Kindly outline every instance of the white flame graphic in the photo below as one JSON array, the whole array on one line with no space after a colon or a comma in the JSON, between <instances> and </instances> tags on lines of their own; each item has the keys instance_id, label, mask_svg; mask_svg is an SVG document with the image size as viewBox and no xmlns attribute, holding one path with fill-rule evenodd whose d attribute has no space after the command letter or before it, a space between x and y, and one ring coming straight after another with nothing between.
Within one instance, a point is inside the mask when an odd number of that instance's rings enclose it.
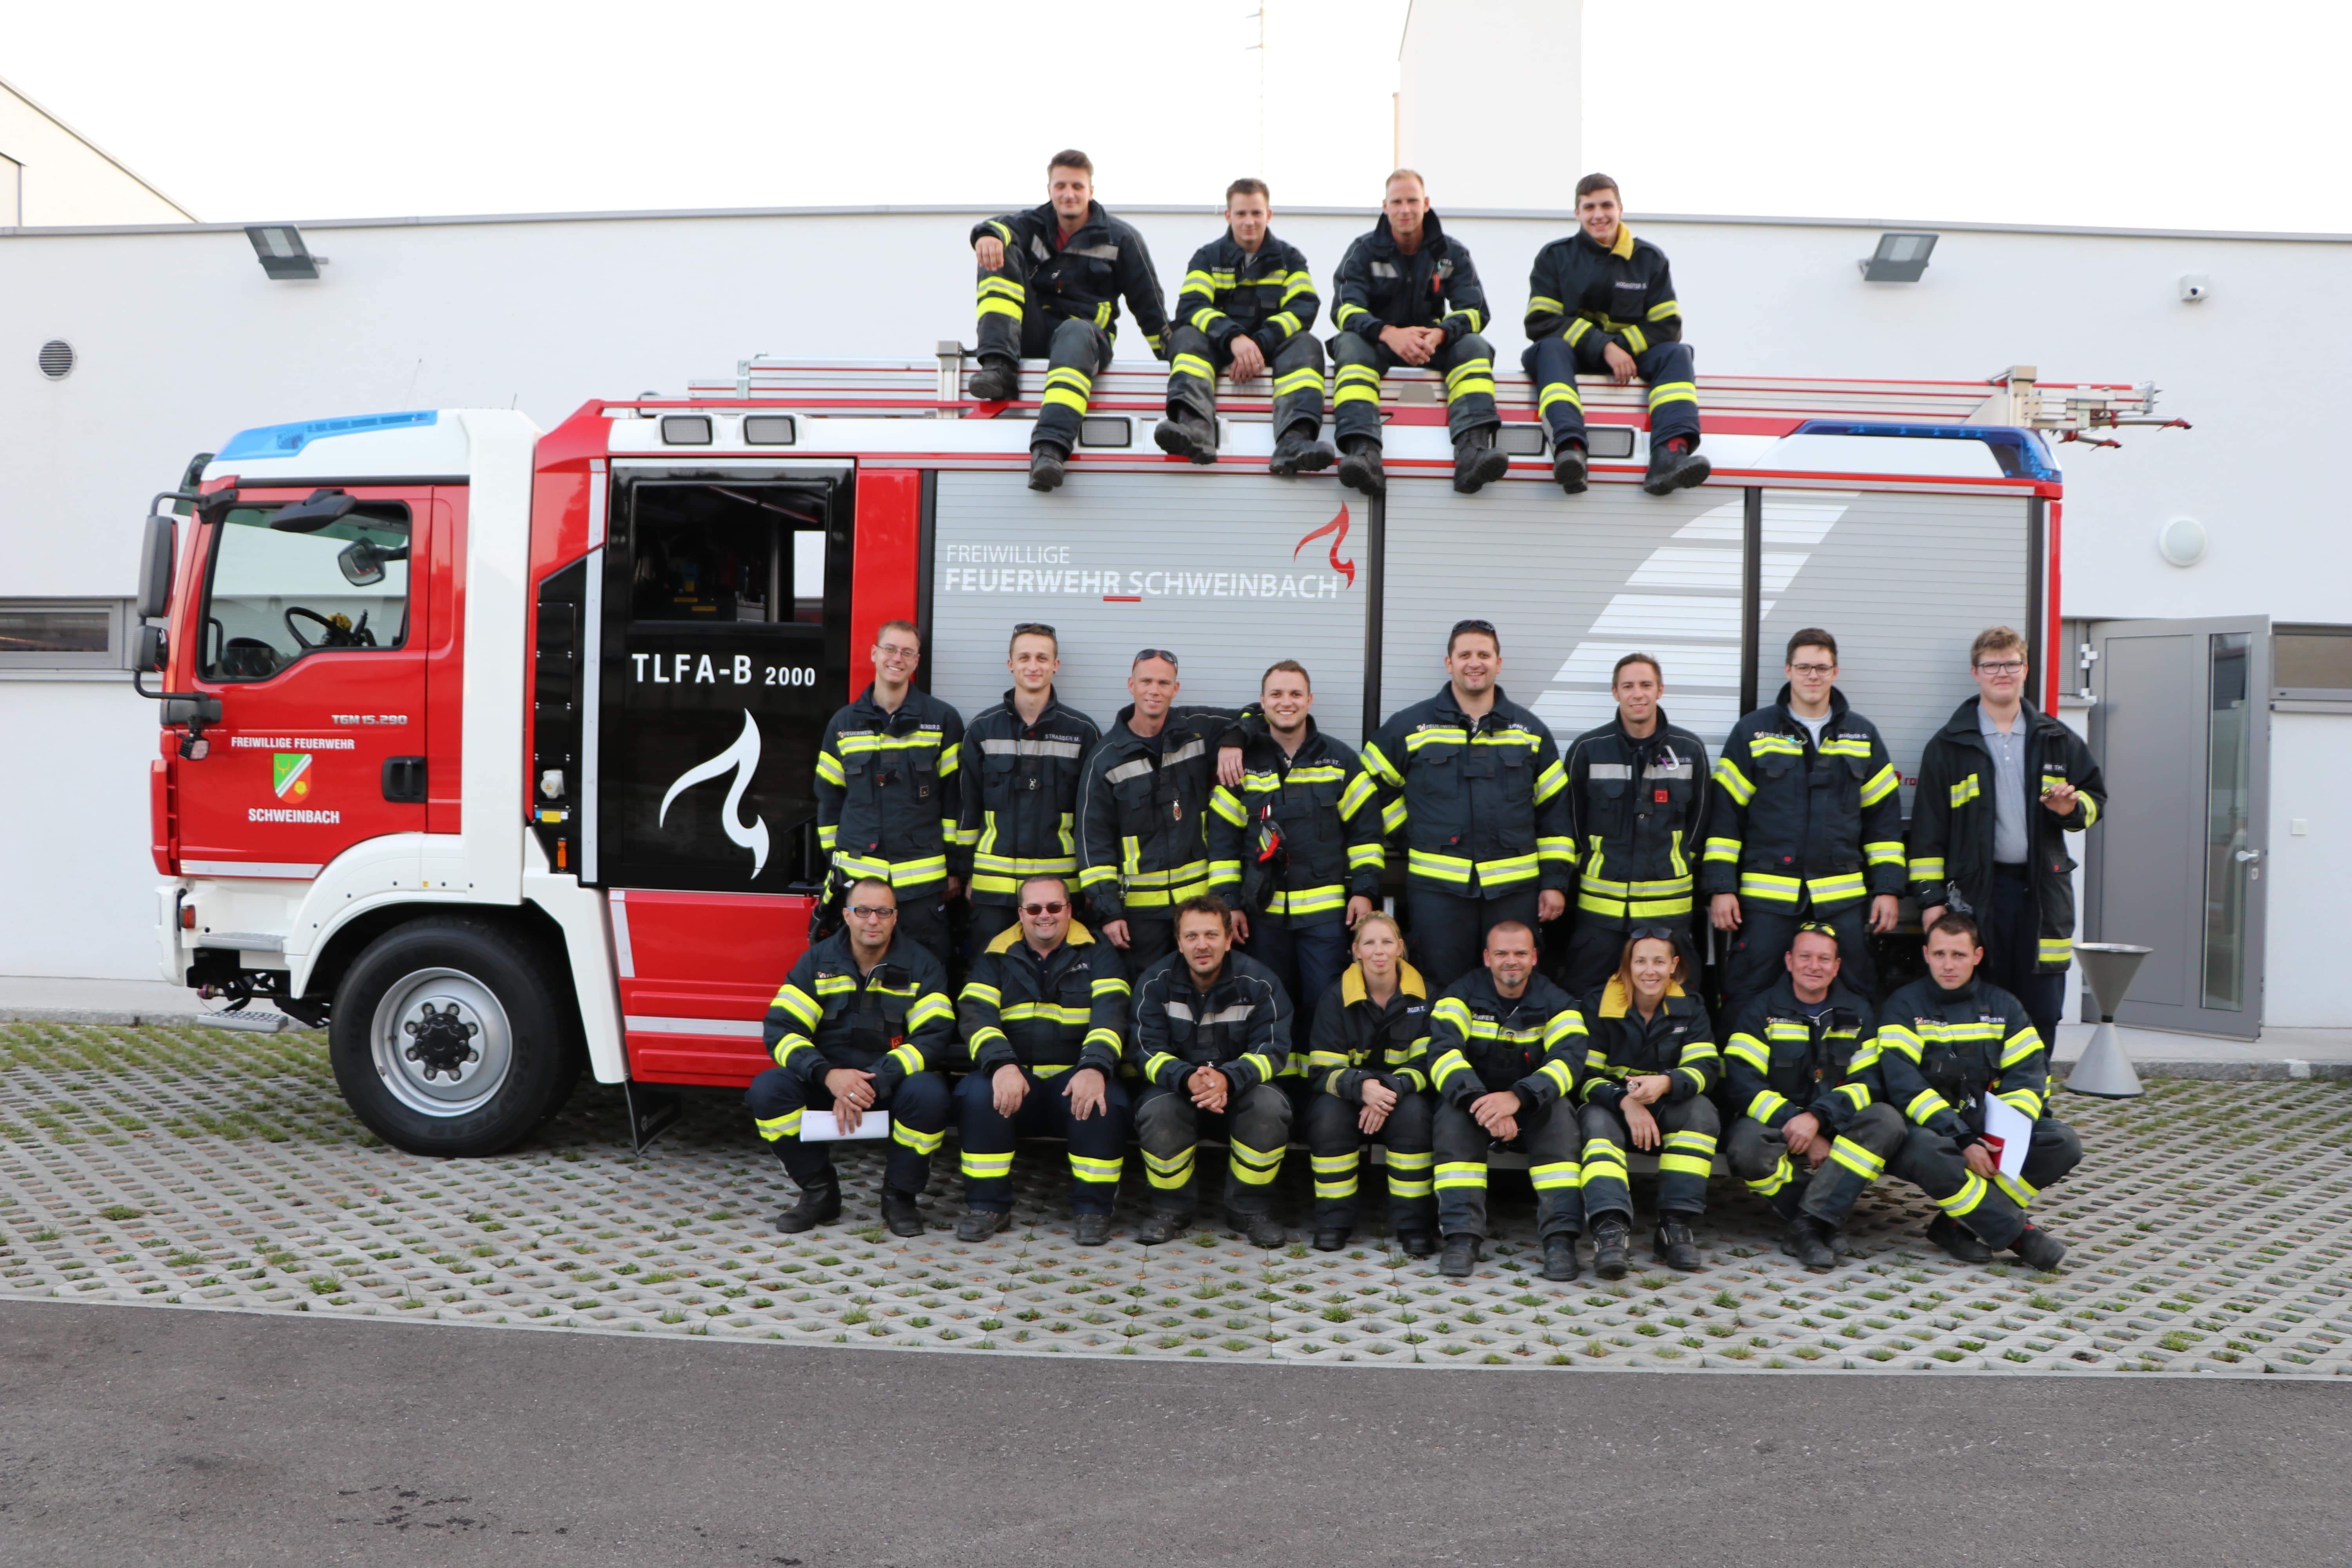
<instances>
[{"instance_id":1,"label":"white flame graphic","mask_svg":"<svg viewBox=\"0 0 2352 1568\"><path fill-rule=\"evenodd\" d=\"M756 879L763 868L771 840L763 819L755 817L747 826L738 820L742 800L761 755L761 735L755 721L748 710L744 711L744 727L739 738L723 752L688 770L668 787L657 816L657 826L664 825L668 805L686 789L732 770L735 776L723 803L720 825L730 841L754 853L754 867L750 879Z\"/></svg>"}]
</instances>

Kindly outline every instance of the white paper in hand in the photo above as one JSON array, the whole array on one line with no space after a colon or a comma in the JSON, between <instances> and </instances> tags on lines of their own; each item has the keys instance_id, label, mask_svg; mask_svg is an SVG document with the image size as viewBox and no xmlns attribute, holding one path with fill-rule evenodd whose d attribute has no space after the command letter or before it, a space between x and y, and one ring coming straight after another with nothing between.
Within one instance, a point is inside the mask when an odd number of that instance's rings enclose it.
<instances>
[{"instance_id":1,"label":"white paper in hand","mask_svg":"<svg viewBox=\"0 0 2352 1568\"><path fill-rule=\"evenodd\" d=\"M2020 1175L2028 1151L2034 1124L2032 1120L2004 1100L1988 1093L1981 1101L1985 1133L2003 1141L1998 1166L2002 1173L2013 1177Z\"/></svg>"},{"instance_id":2,"label":"white paper in hand","mask_svg":"<svg viewBox=\"0 0 2352 1568\"><path fill-rule=\"evenodd\" d=\"M887 1113L871 1110L861 1113L855 1131L845 1134L840 1129L836 1113L832 1110L807 1110L803 1111L800 1137L803 1142L879 1140L889 1137L891 1128L890 1118Z\"/></svg>"}]
</instances>

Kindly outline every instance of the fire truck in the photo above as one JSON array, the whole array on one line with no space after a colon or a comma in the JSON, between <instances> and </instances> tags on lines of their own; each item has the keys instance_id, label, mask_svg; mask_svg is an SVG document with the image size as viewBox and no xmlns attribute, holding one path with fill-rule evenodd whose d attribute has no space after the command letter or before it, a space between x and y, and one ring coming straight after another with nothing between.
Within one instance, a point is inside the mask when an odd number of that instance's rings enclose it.
<instances>
[{"instance_id":1,"label":"fire truck","mask_svg":"<svg viewBox=\"0 0 2352 1568\"><path fill-rule=\"evenodd\" d=\"M155 500L142 540L138 667L162 708L151 797L162 973L225 1004L215 1021L248 1027L325 1026L339 1085L357 1117L395 1147L452 1156L506 1149L559 1109L583 1073L625 1087L634 1136L651 1137L687 1086L741 1086L764 1068L762 1015L805 940L821 872L812 768L825 718L867 683L876 626L900 617L923 628L926 684L969 714L1001 700L1009 629L1025 620L1058 627L1066 698L1108 724L1135 648L1180 649L1184 701L1242 702L1272 659L1296 657L1312 671L1321 725L1351 742L1438 686L1447 627L1474 616L1499 627L1506 689L1567 738L1606 719L1613 660L1637 647L1661 662L1673 719L1711 739L1776 689L1787 634L1819 623L1841 638L1846 691L1907 768L1967 687L1965 649L1981 626L2019 626L2055 696L2063 441L2148 416L2151 387L2041 384L2022 366L1986 383L1702 378L1709 483L1658 499L1638 489L1648 454L1641 386L1587 385L1593 488L1560 494L1525 381L1498 375L1511 473L1475 497L1454 493L1440 380L1402 371L1384 388L1388 490L1370 500L1323 476L1275 478L1265 384L1222 388L1217 462L1197 467L1155 449L1165 370L1122 363L1101 377L1061 491L1025 488L1039 363L1010 404L971 399L968 352L948 342L933 359L892 363L741 362L736 374L670 395L591 401L550 432L512 410L445 409L331 418L241 431Z\"/></svg>"}]
</instances>

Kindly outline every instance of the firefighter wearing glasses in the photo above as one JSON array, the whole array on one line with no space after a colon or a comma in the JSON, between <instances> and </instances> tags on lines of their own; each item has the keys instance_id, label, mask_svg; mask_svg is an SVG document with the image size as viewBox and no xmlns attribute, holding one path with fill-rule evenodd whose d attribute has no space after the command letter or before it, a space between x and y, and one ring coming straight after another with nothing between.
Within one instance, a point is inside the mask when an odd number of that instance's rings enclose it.
<instances>
[{"instance_id":1,"label":"firefighter wearing glasses","mask_svg":"<svg viewBox=\"0 0 2352 1568\"><path fill-rule=\"evenodd\" d=\"M1009 400L1019 394L1019 359L1044 357L1049 361L1041 407L1032 437L1031 489L1045 492L1058 488L1090 398L1094 379L1112 363L1119 300L1123 295L1155 357L1165 358L1167 324L1161 287L1141 235L1093 200L1093 164L1084 153L1067 149L1054 155L1049 166L1049 202L1037 207L985 220L970 232L978 268L978 347L982 366L968 384L971 397L983 401Z\"/></svg>"},{"instance_id":2,"label":"firefighter wearing glasses","mask_svg":"<svg viewBox=\"0 0 2352 1568\"><path fill-rule=\"evenodd\" d=\"M1154 433L1161 449L1202 465L1216 461L1215 377L1223 369L1236 387L1271 376L1272 422L1276 443L1268 471L1282 476L1320 470L1336 460L1332 447L1319 438L1324 412L1325 364L1322 344L1310 334L1320 306L1304 254L1271 235L1269 195L1264 181L1244 177L1227 188L1227 234L1194 253L1176 300L1167 416Z\"/></svg>"},{"instance_id":3,"label":"firefighter wearing glasses","mask_svg":"<svg viewBox=\"0 0 2352 1568\"><path fill-rule=\"evenodd\" d=\"M1844 970L1853 989L1874 1001L1878 983L1864 929L1877 932L1893 931L1905 875L1898 777L1874 724L1852 710L1834 684L1838 672L1836 639L1826 630L1809 626L1791 635L1787 647L1786 681L1775 703L1744 716L1734 728L1715 770L1703 878L1715 928L1731 936L1723 984L1732 1012L1774 983L1799 923L1809 919L1829 925L1838 935Z\"/></svg>"},{"instance_id":4,"label":"firefighter wearing glasses","mask_svg":"<svg viewBox=\"0 0 2352 1568\"><path fill-rule=\"evenodd\" d=\"M1020 924L993 939L977 959L959 1001L961 1028L973 1066L955 1091L968 1212L956 1231L960 1241L980 1241L1010 1225L1012 1205L1011 1169L1018 1136L1056 1136L1066 1142L1076 1244L1090 1247L1106 1242L1122 1163L1129 1103L1117 1076L1125 1037L1129 986L1117 952L1072 920L1068 887L1061 876L1026 878L1020 888Z\"/></svg>"},{"instance_id":5,"label":"firefighter wearing glasses","mask_svg":"<svg viewBox=\"0 0 2352 1568\"><path fill-rule=\"evenodd\" d=\"M998 705L974 715L965 731L958 772L961 809L958 847L969 868L972 953L982 952L1001 931L1019 922L1020 883L1025 877L1047 875L1076 879L1076 824L1078 787L1085 760L1101 738L1095 721L1061 701L1055 681L1060 668L1056 632L1050 625L1024 622L1013 628L1006 665L1014 684Z\"/></svg>"},{"instance_id":6,"label":"firefighter wearing glasses","mask_svg":"<svg viewBox=\"0 0 2352 1568\"><path fill-rule=\"evenodd\" d=\"M1482 334L1490 321L1486 296L1466 246L1446 235L1429 205L1421 175L1401 168L1386 183L1382 216L1373 230L1352 243L1336 274L1337 307L1334 314L1335 411L1341 481L1369 496L1384 493L1379 390L1385 372L1402 366L1430 368L1444 374L1448 427L1454 449L1454 489L1469 494L1507 474L1509 459L1496 443L1500 419L1496 408L1492 348Z\"/></svg>"},{"instance_id":7,"label":"firefighter wearing glasses","mask_svg":"<svg viewBox=\"0 0 2352 1568\"><path fill-rule=\"evenodd\" d=\"M1627 1272L1633 1209L1626 1154L1627 1144L1658 1155L1657 1223L1652 1242L1657 1261L1687 1272L1701 1266L1690 1222L1703 1213L1721 1121L1709 1094L1721 1066L1705 1005L1685 991L1686 927L1635 926L1623 946L1620 970L1583 1007L1590 1034L1580 1122L1583 1207L1594 1238L1596 1274L1613 1280Z\"/></svg>"},{"instance_id":8,"label":"firefighter wearing glasses","mask_svg":"<svg viewBox=\"0 0 2352 1568\"><path fill-rule=\"evenodd\" d=\"M1696 735L1671 724L1660 705L1664 679L1658 661L1648 654L1630 653L1618 659L1612 677L1617 710L1612 721L1576 738L1565 757L1579 866L1573 925L1559 978L1572 995L1587 996L1617 971L1630 926L1661 922L1689 932L1695 910L1695 875L1701 857L1709 791L1708 752Z\"/></svg>"},{"instance_id":9,"label":"firefighter wearing glasses","mask_svg":"<svg viewBox=\"0 0 2352 1568\"><path fill-rule=\"evenodd\" d=\"M889 621L878 629L873 648L874 679L856 700L837 710L829 721L814 766L819 846L830 857L835 888L856 878L876 877L897 891L898 938L927 949L945 971L953 952L943 902L961 893L961 877L951 873L950 854L961 861L959 846L961 717L950 705L910 685L922 657L919 634L908 621Z\"/></svg>"}]
</instances>

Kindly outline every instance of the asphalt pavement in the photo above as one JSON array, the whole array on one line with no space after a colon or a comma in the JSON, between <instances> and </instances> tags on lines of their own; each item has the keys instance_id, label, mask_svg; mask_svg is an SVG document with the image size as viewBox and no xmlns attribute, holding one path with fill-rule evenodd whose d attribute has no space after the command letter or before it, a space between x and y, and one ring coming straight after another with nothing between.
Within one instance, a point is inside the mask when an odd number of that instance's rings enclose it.
<instances>
[{"instance_id":1,"label":"asphalt pavement","mask_svg":"<svg viewBox=\"0 0 2352 1568\"><path fill-rule=\"evenodd\" d=\"M753 1345L29 1301L0 1303L0 1559L12 1564L533 1563L909 1568L931 1564L1503 1564L1605 1563L2097 1565L2343 1563L2352 1525L2343 1456L2352 1449L2352 1385L2245 1378L1809 1375L1194 1364Z\"/></svg>"}]
</instances>

